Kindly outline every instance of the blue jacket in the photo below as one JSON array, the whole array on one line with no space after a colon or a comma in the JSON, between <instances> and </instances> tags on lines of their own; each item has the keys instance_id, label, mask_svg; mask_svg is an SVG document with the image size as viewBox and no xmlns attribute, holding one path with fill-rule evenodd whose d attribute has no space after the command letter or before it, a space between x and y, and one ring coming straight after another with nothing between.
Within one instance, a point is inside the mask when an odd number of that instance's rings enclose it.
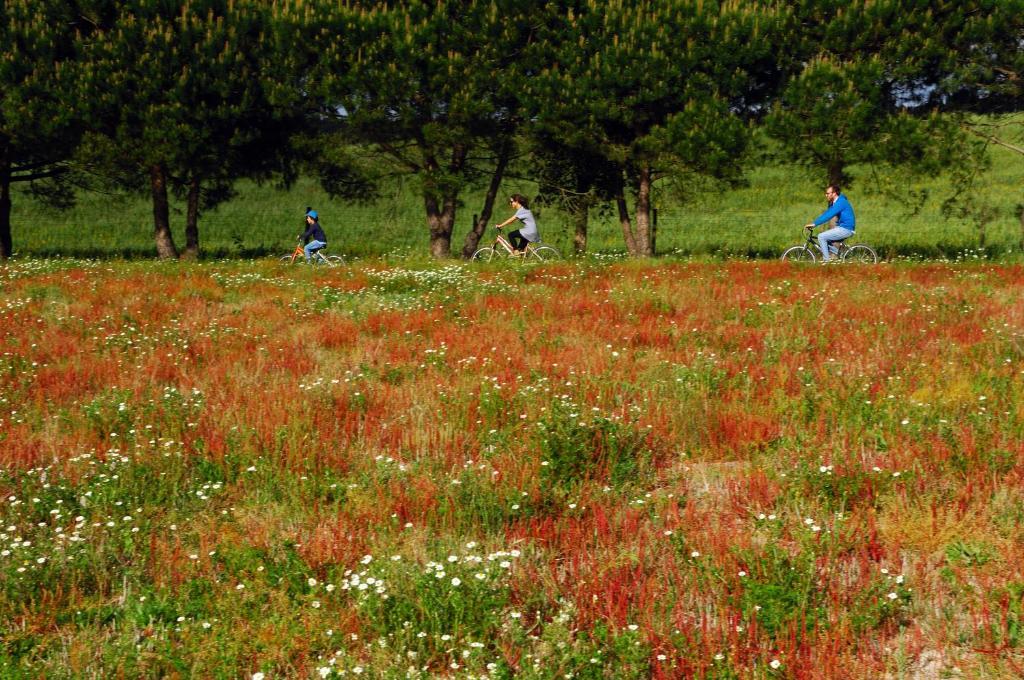
<instances>
[{"instance_id":1,"label":"blue jacket","mask_svg":"<svg viewBox=\"0 0 1024 680\"><path fill-rule=\"evenodd\" d=\"M818 226L828 221L837 215L840 217L836 226L847 229L851 231L855 231L855 215L852 206L845 196L840 194L829 208L817 218L814 221L814 225Z\"/></svg>"}]
</instances>

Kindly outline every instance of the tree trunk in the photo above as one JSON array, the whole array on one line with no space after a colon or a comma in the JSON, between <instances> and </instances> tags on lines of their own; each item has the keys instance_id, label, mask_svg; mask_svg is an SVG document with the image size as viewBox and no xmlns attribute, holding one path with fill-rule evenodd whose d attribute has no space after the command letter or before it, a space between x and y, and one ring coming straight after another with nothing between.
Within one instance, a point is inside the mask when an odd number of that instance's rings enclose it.
<instances>
[{"instance_id":1,"label":"tree trunk","mask_svg":"<svg viewBox=\"0 0 1024 680\"><path fill-rule=\"evenodd\" d=\"M427 193L424 198L430 232L430 250L432 257L439 259L449 257L450 251L451 237L455 219L455 197L443 196L440 201L433 194Z\"/></svg>"},{"instance_id":2,"label":"tree trunk","mask_svg":"<svg viewBox=\"0 0 1024 680\"><path fill-rule=\"evenodd\" d=\"M427 174L424 185L424 198L428 224L430 231L430 249L432 257L440 259L451 255L451 238L455 221L458 190L451 178L460 176L464 168L469 148L462 144L455 144L451 151L451 157L443 177L438 181L439 164L433 152L425 152L424 167Z\"/></svg>"},{"instance_id":3,"label":"tree trunk","mask_svg":"<svg viewBox=\"0 0 1024 680\"><path fill-rule=\"evenodd\" d=\"M199 233L198 228L199 206L201 194L201 180L196 176L191 176L189 184L186 207L186 225L185 229L186 245L182 257L189 259L198 259L199 253Z\"/></svg>"},{"instance_id":4,"label":"tree trunk","mask_svg":"<svg viewBox=\"0 0 1024 680\"><path fill-rule=\"evenodd\" d=\"M828 174L828 180L830 185L834 185L840 187L841 189L845 188L845 181L844 164L840 161L834 160L829 163L827 170Z\"/></svg>"},{"instance_id":5,"label":"tree trunk","mask_svg":"<svg viewBox=\"0 0 1024 680\"><path fill-rule=\"evenodd\" d=\"M637 246L635 234L625 195L625 185L620 171L616 179L615 194L615 202L617 207L619 220L628 254L632 256L636 256Z\"/></svg>"},{"instance_id":6,"label":"tree trunk","mask_svg":"<svg viewBox=\"0 0 1024 680\"><path fill-rule=\"evenodd\" d=\"M574 253L578 256L585 255L587 248L588 226L590 201L586 199L582 199L574 204L571 216L574 227L573 245Z\"/></svg>"},{"instance_id":7,"label":"tree trunk","mask_svg":"<svg viewBox=\"0 0 1024 680\"><path fill-rule=\"evenodd\" d=\"M485 232L492 215L498 191L506 168L510 159L512 146L510 141L506 141L501 147L495 168L489 184L481 214L466 236L462 252L463 258L470 259L477 249L481 238Z\"/></svg>"},{"instance_id":8,"label":"tree trunk","mask_svg":"<svg viewBox=\"0 0 1024 680\"><path fill-rule=\"evenodd\" d=\"M150 167L151 189L154 220L154 236L157 254L160 259L177 259L178 253L170 228L168 191L167 187L166 168L161 164L155 164Z\"/></svg>"},{"instance_id":9,"label":"tree trunk","mask_svg":"<svg viewBox=\"0 0 1024 680\"><path fill-rule=\"evenodd\" d=\"M622 230L628 254L632 255L636 255L636 244L633 227L625 197L622 195L618 195L615 200L617 206L619 219Z\"/></svg>"},{"instance_id":10,"label":"tree trunk","mask_svg":"<svg viewBox=\"0 0 1024 680\"><path fill-rule=\"evenodd\" d=\"M13 253L13 246L11 224L12 201L10 188L11 184L11 169L9 160L3 159L0 163L0 259L8 259Z\"/></svg>"},{"instance_id":11,"label":"tree trunk","mask_svg":"<svg viewBox=\"0 0 1024 680\"><path fill-rule=\"evenodd\" d=\"M1021 229L1021 238L1020 247L1021 251L1024 251L1024 205L1020 205L1018 208L1018 216Z\"/></svg>"},{"instance_id":12,"label":"tree trunk","mask_svg":"<svg viewBox=\"0 0 1024 680\"><path fill-rule=\"evenodd\" d=\"M650 257L654 256L653 247L651 213L651 205L650 201L652 181L652 173L650 165L644 163L639 171L636 210L636 229L634 233L636 249L635 255L643 257Z\"/></svg>"}]
</instances>

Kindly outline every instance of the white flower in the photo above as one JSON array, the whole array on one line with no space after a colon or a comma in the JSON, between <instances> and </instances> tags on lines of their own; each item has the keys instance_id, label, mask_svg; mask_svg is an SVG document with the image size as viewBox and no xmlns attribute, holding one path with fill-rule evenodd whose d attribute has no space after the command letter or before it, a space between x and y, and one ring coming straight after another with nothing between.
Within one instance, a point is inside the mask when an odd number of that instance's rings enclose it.
<instances>
[{"instance_id":1,"label":"white flower","mask_svg":"<svg viewBox=\"0 0 1024 680\"><path fill-rule=\"evenodd\" d=\"M700 553L698 551L694 550L695 551L692 551L690 556L693 558L697 558L700 557Z\"/></svg>"},{"instance_id":2,"label":"white flower","mask_svg":"<svg viewBox=\"0 0 1024 680\"><path fill-rule=\"evenodd\" d=\"M311 606L315 609L316 609L320 608L321 604L319 601L313 601L311 604Z\"/></svg>"},{"instance_id":3,"label":"white flower","mask_svg":"<svg viewBox=\"0 0 1024 680\"><path fill-rule=\"evenodd\" d=\"M783 664L777 659L773 659L769 664L772 669L778 669Z\"/></svg>"},{"instance_id":4,"label":"white flower","mask_svg":"<svg viewBox=\"0 0 1024 680\"><path fill-rule=\"evenodd\" d=\"M896 592L891 592L887 595L888 599L893 600L897 599L898 596Z\"/></svg>"},{"instance_id":5,"label":"white flower","mask_svg":"<svg viewBox=\"0 0 1024 680\"><path fill-rule=\"evenodd\" d=\"M361 564L365 565L370 563L373 559L372 555L367 554L369 555L366 555L360 560Z\"/></svg>"},{"instance_id":6,"label":"white flower","mask_svg":"<svg viewBox=\"0 0 1024 680\"><path fill-rule=\"evenodd\" d=\"M318 668L318 672L321 678L325 678L331 674L332 670L329 666L326 666Z\"/></svg>"},{"instance_id":7,"label":"white flower","mask_svg":"<svg viewBox=\"0 0 1024 680\"><path fill-rule=\"evenodd\" d=\"M456 587L460 586L462 582L460 581L462 580L457 577L455 577L451 579L451 584Z\"/></svg>"},{"instance_id":8,"label":"white flower","mask_svg":"<svg viewBox=\"0 0 1024 680\"><path fill-rule=\"evenodd\" d=\"M254 673L251 677L251 680L264 680L265 676L263 672L256 672L258 673Z\"/></svg>"},{"instance_id":9,"label":"white flower","mask_svg":"<svg viewBox=\"0 0 1024 680\"><path fill-rule=\"evenodd\" d=\"M317 585L317 580L314 578L310 577L307 582L309 587L313 587Z\"/></svg>"}]
</instances>

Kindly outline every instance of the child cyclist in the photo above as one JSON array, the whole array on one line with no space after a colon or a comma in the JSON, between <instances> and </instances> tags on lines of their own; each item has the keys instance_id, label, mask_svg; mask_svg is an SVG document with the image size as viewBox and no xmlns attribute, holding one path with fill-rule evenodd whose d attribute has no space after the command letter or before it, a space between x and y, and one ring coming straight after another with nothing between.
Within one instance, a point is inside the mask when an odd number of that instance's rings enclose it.
<instances>
[{"instance_id":1,"label":"child cyclist","mask_svg":"<svg viewBox=\"0 0 1024 680\"><path fill-rule=\"evenodd\" d=\"M298 237L305 242L304 251L306 261L310 264L312 255L316 251L328 246L326 236L318 220L318 215L317 211L307 208L305 216L306 228L304 233Z\"/></svg>"},{"instance_id":2,"label":"child cyclist","mask_svg":"<svg viewBox=\"0 0 1024 680\"><path fill-rule=\"evenodd\" d=\"M515 213L512 217L495 226L499 230L517 220L521 221L523 226L509 233L508 238L515 251L515 255L519 256L523 255L529 242L537 243L540 239L539 233L533 213L528 209L528 199L519 193L510 195L509 203Z\"/></svg>"}]
</instances>

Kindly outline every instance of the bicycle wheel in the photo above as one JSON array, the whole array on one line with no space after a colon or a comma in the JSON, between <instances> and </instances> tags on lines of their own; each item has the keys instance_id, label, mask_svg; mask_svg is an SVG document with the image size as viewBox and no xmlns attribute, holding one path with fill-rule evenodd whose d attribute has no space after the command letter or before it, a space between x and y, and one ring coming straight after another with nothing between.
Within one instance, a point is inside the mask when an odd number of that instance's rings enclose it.
<instances>
[{"instance_id":1,"label":"bicycle wheel","mask_svg":"<svg viewBox=\"0 0 1024 680\"><path fill-rule=\"evenodd\" d=\"M341 265L345 263L344 258L339 255L329 255L325 256L327 264L332 267Z\"/></svg>"},{"instance_id":2,"label":"bicycle wheel","mask_svg":"<svg viewBox=\"0 0 1024 680\"><path fill-rule=\"evenodd\" d=\"M863 264L874 264L878 262L878 257L874 250L869 246L861 244L857 244L850 247L845 254L842 261Z\"/></svg>"},{"instance_id":3,"label":"bicycle wheel","mask_svg":"<svg viewBox=\"0 0 1024 680\"><path fill-rule=\"evenodd\" d=\"M799 263L805 263L812 264L816 262L816 258L812 250L806 246L800 245L788 248L782 255L781 258L784 261Z\"/></svg>"},{"instance_id":4,"label":"bicycle wheel","mask_svg":"<svg viewBox=\"0 0 1024 680\"><path fill-rule=\"evenodd\" d=\"M557 250L550 246L540 246L532 250L532 255L542 261L549 261L561 259L561 257Z\"/></svg>"},{"instance_id":5,"label":"bicycle wheel","mask_svg":"<svg viewBox=\"0 0 1024 680\"><path fill-rule=\"evenodd\" d=\"M278 261L282 264L287 264L289 265L295 263L302 262L301 258L295 258L294 260L292 255L286 255L280 257Z\"/></svg>"},{"instance_id":6,"label":"bicycle wheel","mask_svg":"<svg viewBox=\"0 0 1024 680\"><path fill-rule=\"evenodd\" d=\"M500 257L500 255L495 248L489 246L478 249L473 255L472 258L473 261L484 262L489 262Z\"/></svg>"}]
</instances>

